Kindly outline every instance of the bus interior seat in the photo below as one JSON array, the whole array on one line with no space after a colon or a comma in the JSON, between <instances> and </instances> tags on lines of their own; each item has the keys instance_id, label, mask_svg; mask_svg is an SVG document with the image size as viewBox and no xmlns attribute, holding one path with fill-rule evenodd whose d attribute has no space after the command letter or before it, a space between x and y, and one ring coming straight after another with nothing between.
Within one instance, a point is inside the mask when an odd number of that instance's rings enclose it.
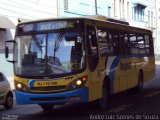
<instances>
[{"instance_id":1,"label":"bus interior seat","mask_svg":"<svg viewBox=\"0 0 160 120\"><path fill-rule=\"evenodd\" d=\"M22 65L25 65L23 66L28 65L33 65L34 63L34 58L36 57L34 53L28 53L30 54L25 54L23 60L22 61Z\"/></svg>"}]
</instances>

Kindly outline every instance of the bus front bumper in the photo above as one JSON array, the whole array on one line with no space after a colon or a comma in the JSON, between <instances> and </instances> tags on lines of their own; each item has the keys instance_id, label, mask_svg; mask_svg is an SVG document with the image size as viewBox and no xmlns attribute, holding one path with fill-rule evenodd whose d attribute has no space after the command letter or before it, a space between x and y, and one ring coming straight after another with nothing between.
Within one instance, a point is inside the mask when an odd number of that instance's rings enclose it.
<instances>
[{"instance_id":1,"label":"bus front bumper","mask_svg":"<svg viewBox=\"0 0 160 120\"><path fill-rule=\"evenodd\" d=\"M16 96L16 100L17 104L22 104L20 105L25 104L60 104L71 103L75 103L88 102L89 100L88 95L89 97L89 92L87 87L83 87L81 88L68 91L53 93L29 93L23 92L16 90L15 92Z\"/></svg>"}]
</instances>

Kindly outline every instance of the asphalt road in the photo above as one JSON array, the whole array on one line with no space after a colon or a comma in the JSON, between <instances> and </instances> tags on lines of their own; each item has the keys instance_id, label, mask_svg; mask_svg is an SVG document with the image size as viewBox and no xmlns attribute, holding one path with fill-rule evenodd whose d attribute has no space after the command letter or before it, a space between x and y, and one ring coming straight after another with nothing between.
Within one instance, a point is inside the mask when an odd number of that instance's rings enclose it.
<instances>
[{"instance_id":1,"label":"asphalt road","mask_svg":"<svg viewBox=\"0 0 160 120\"><path fill-rule=\"evenodd\" d=\"M64 119L62 120L71 119L75 120L79 119L80 120L85 119L89 120L94 119L102 120L103 119L124 119L128 120L137 119L160 119L160 116L157 114L160 114L160 65L158 65L156 70L156 74L155 78L147 83L145 83L143 93L142 95L138 95L131 92L122 93L117 95L112 96L109 102L109 106L107 110L102 110L96 107L97 106L93 103L81 104L76 105L56 106L56 108L52 111L48 112L44 112L38 105L16 105L16 102L14 105L13 109L9 110L5 110L2 105L1 107L0 105L0 120L50 120Z\"/></svg>"}]
</instances>

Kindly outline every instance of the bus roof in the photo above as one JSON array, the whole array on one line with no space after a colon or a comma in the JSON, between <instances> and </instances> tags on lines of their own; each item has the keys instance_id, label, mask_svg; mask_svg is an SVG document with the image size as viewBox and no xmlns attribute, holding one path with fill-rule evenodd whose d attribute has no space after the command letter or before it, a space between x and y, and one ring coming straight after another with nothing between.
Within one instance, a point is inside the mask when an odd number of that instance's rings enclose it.
<instances>
[{"instance_id":1,"label":"bus roof","mask_svg":"<svg viewBox=\"0 0 160 120\"><path fill-rule=\"evenodd\" d=\"M148 29L141 28L132 26L130 26L128 22L116 19L110 18L104 17L106 16L96 15L92 16L91 14L91 16L77 17L63 17L51 18L41 19L33 20L25 22L22 22L18 24L23 24L32 23L45 21L60 20L74 20L78 19L87 20L91 20L96 21L109 23L118 25L122 27L128 27L132 29L141 30L139 31L143 30L143 32L148 32L152 33L152 31Z\"/></svg>"}]
</instances>

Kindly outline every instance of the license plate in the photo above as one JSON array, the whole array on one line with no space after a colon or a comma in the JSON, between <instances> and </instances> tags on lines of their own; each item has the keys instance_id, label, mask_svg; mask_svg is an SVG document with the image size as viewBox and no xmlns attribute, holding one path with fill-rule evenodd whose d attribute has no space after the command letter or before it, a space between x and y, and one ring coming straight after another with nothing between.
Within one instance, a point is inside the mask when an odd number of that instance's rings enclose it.
<instances>
[{"instance_id":1,"label":"license plate","mask_svg":"<svg viewBox=\"0 0 160 120\"><path fill-rule=\"evenodd\" d=\"M64 79L60 80L30 80L29 79L28 84L30 88L37 87L43 87L56 86L64 86L68 85L70 81L66 81L65 79L63 80Z\"/></svg>"},{"instance_id":2,"label":"license plate","mask_svg":"<svg viewBox=\"0 0 160 120\"><path fill-rule=\"evenodd\" d=\"M44 87L53 86L57 86L59 84L55 81L37 81L34 83L34 87Z\"/></svg>"}]
</instances>

